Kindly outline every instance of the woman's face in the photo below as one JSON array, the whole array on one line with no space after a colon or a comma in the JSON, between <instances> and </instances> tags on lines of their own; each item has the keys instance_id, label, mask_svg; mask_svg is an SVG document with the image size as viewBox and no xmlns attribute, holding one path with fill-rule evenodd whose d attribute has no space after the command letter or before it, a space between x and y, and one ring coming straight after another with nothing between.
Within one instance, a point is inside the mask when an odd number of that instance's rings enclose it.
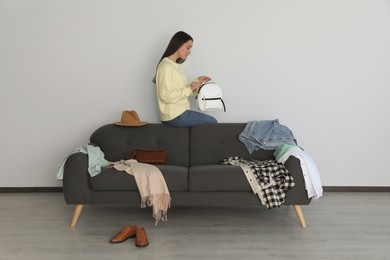
<instances>
[{"instance_id":1,"label":"woman's face","mask_svg":"<svg viewBox=\"0 0 390 260\"><path fill-rule=\"evenodd\" d=\"M189 40L180 47L177 51L177 53L180 59L185 60L191 54L191 50L193 42L192 40Z\"/></svg>"}]
</instances>

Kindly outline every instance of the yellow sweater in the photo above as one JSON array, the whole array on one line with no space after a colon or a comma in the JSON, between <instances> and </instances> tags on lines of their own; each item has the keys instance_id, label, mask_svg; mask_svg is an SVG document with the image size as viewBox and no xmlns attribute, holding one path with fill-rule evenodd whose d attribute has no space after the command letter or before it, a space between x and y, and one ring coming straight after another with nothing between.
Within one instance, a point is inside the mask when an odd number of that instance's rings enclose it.
<instances>
[{"instance_id":1,"label":"yellow sweater","mask_svg":"<svg viewBox=\"0 0 390 260\"><path fill-rule=\"evenodd\" d=\"M187 82L187 78L185 74L180 65L166 57L159 64L157 68L156 79L157 93L158 105L160 113L160 119L163 121L168 121L174 119L185 111L190 109L190 104L188 100L188 96L194 95L194 93Z\"/></svg>"}]
</instances>

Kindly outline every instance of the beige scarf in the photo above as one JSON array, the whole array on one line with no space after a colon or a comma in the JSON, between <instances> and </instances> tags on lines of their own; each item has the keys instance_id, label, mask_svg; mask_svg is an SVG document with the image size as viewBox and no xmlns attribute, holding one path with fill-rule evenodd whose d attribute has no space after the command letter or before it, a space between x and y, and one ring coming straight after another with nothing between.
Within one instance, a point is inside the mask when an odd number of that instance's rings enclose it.
<instances>
[{"instance_id":1,"label":"beige scarf","mask_svg":"<svg viewBox=\"0 0 390 260\"><path fill-rule=\"evenodd\" d=\"M171 199L169 191L164 178L160 170L156 166L149 164L143 163L139 163L133 159L128 160L122 160L114 163L113 166L116 170L125 171L130 174L134 176L141 198L141 207L144 208L147 206L153 206L153 217L155 220L155 225L157 225L159 221L167 221L167 212L170 205Z\"/></svg>"}]
</instances>

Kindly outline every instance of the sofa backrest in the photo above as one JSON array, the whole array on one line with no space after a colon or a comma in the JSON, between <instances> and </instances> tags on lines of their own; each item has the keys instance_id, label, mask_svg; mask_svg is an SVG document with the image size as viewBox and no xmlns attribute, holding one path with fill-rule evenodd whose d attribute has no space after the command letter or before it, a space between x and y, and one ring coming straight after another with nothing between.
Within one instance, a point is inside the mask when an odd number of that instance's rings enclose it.
<instances>
[{"instance_id":1,"label":"sofa backrest","mask_svg":"<svg viewBox=\"0 0 390 260\"><path fill-rule=\"evenodd\" d=\"M246 147L238 138L239 134L244 130L246 123L220 123L218 124L197 126L190 128L190 165L193 166L198 165L219 164L224 159L231 156L237 156L245 158L250 158L262 160L274 159L273 154L274 151L266 150L257 150L250 155Z\"/></svg>"},{"instance_id":2,"label":"sofa backrest","mask_svg":"<svg viewBox=\"0 0 390 260\"><path fill-rule=\"evenodd\" d=\"M125 152L138 148L139 149L165 149L168 155L167 164L185 166L189 166L189 128L175 128L160 124L148 124L144 126L136 127L117 126L112 124L108 124L99 128L91 135L90 140L91 143L98 145L105 155L106 160L113 162L123 159Z\"/></svg>"}]
</instances>

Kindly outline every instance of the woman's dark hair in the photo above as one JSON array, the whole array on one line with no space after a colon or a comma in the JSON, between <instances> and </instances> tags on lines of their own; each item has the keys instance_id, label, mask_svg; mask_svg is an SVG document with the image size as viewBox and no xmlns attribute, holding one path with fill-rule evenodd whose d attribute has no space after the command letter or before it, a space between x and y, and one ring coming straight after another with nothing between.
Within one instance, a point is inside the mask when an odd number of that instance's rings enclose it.
<instances>
[{"instance_id":1,"label":"woman's dark hair","mask_svg":"<svg viewBox=\"0 0 390 260\"><path fill-rule=\"evenodd\" d=\"M178 32L174 34L169 43L164 53L158 63L156 67L157 70L158 65L164 58L169 56L173 54L184 44L190 40L193 41L193 38L188 34L182 31L178 31ZM178 63L182 63L186 60L183 60L179 58L176 62ZM156 75L153 79L153 82L156 83Z\"/></svg>"}]
</instances>

